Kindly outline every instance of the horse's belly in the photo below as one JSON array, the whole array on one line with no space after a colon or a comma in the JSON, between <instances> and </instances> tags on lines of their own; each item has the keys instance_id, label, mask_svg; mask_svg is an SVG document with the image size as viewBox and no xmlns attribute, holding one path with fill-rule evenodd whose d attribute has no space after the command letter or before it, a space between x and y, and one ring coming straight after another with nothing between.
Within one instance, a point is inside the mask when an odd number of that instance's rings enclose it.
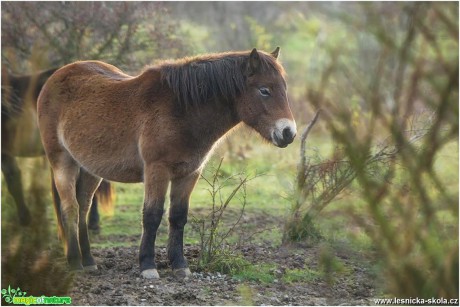
<instances>
[{"instance_id":1,"label":"horse's belly","mask_svg":"<svg viewBox=\"0 0 460 307\"><path fill-rule=\"evenodd\" d=\"M61 137L61 141L64 146L79 164L91 173L108 180L119 182L143 182L143 163L138 151L136 144L131 141L117 139L116 137L107 138L102 134L95 138L85 134L70 132Z\"/></svg>"},{"instance_id":2,"label":"horse's belly","mask_svg":"<svg viewBox=\"0 0 460 307\"><path fill-rule=\"evenodd\" d=\"M95 163L95 161L89 161L84 159L78 159L81 166L87 170L91 173L107 180L118 182L128 183L143 182L143 168L133 164L131 161L126 162L114 161L109 161L101 163Z\"/></svg>"},{"instance_id":3,"label":"horse's belly","mask_svg":"<svg viewBox=\"0 0 460 307\"><path fill-rule=\"evenodd\" d=\"M119 182L128 183L143 182L143 167L132 161L110 161L102 162L95 163L91 161L84 161L84 160L80 162L83 167L88 170L92 173L107 180Z\"/></svg>"}]
</instances>

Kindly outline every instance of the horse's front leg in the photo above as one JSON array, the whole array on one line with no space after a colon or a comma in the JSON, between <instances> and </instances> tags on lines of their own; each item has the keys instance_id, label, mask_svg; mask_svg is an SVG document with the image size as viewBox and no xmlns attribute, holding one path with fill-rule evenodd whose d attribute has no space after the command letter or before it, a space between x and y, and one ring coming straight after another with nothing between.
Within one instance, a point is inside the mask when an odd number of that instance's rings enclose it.
<instances>
[{"instance_id":1,"label":"horse's front leg","mask_svg":"<svg viewBox=\"0 0 460 307\"><path fill-rule=\"evenodd\" d=\"M188 211L190 195L196 183L200 173L196 172L182 178L172 180L170 200L169 223L168 257L171 264L174 275L179 278L185 278L191 274L183 252L183 243L184 227L187 222Z\"/></svg>"},{"instance_id":2,"label":"horse's front leg","mask_svg":"<svg viewBox=\"0 0 460 307\"><path fill-rule=\"evenodd\" d=\"M140 268L142 277L150 279L159 278L155 262L155 242L157 230L161 222L164 211L164 206L165 196L169 182L169 173L166 168L155 166L147 166L144 171L144 177L145 191L143 211L143 230L139 255Z\"/></svg>"}]
</instances>

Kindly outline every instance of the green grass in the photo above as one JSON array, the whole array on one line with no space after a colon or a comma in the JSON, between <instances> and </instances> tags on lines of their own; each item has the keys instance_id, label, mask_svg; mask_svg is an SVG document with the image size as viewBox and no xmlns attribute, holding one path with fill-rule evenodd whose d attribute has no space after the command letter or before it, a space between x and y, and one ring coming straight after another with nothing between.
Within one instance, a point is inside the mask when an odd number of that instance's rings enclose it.
<instances>
[{"instance_id":1,"label":"green grass","mask_svg":"<svg viewBox=\"0 0 460 307\"><path fill-rule=\"evenodd\" d=\"M287 283L308 282L314 281L320 279L321 277L321 273L311 269L306 268L304 269L295 269L287 270L283 276L282 278L283 282Z\"/></svg>"},{"instance_id":2,"label":"green grass","mask_svg":"<svg viewBox=\"0 0 460 307\"><path fill-rule=\"evenodd\" d=\"M248 267L244 270L234 275L234 278L241 281L252 281L259 282L265 284L269 283L273 283L276 278L273 271L277 268L275 264L264 264L260 264L254 265Z\"/></svg>"},{"instance_id":3,"label":"green grass","mask_svg":"<svg viewBox=\"0 0 460 307\"><path fill-rule=\"evenodd\" d=\"M298 137L293 144L285 149L280 149L265 143L256 133L252 133L246 128L242 128L229 137L232 143L233 152L229 151L228 141L223 140L206 167L204 174L209 174L223 156L224 158L222 169L228 175L243 172L250 174L265 174L250 181L247 187L247 202L245 217L238 230L245 235L255 233L251 238L252 243L268 243L276 247L281 243L283 222L289 212L291 204L289 198L292 192L298 158L299 142ZM141 216L144 193L143 184L126 184L114 183L116 191L116 203L113 215L101 214L102 232L98 235L92 235L92 247L103 248L118 246L138 246L142 231ZM366 209L366 203L353 190L333 202L319 215L315 221L327 243L338 248L345 247L358 253L367 253L373 251L373 242L353 219L350 210L358 214ZM445 146L436 158L435 169L451 195L458 195L458 142L451 142ZM192 194L189 215L200 217L207 216L211 207L211 201L206 182L200 179ZM269 271L275 267L272 263L254 266L250 266L235 276L245 280L255 280L266 283L273 282L275 275ZM8 225L15 223L16 211L11 197L7 191L5 181L2 177L2 229L7 230ZM334 145L331 139L313 131L307 144L311 150L314 146L325 158L333 151ZM317 277L316 272L307 270L287 271L283 277L286 282L293 282ZM453 215L451 211L440 208L437 214L448 230L458 222L458 217ZM157 236L157 246L166 246L168 233L167 213L165 214ZM198 233L194 231L189 217L189 223L186 227L184 239L186 244L198 245L199 241ZM229 223L235 220L241 207L237 201L229 206L225 221ZM31 159L17 159L23 169L26 189L30 179L27 174ZM50 197L50 205L46 208L48 219L55 230L55 219ZM238 242L238 233L230 238L230 242ZM49 172L44 168L44 180L48 180ZM167 212L170 203L167 199L165 206ZM243 158L238 156L239 150L244 154ZM224 193L229 193L229 189L224 189Z\"/></svg>"},{"instance_id":4,"label":"green grass","mask_svg":"<svg viewBox=\"0 0 460 307\"><path fill-rule=\"evenodd\" d=\"M193 264L197 269L206 271L217 272L221 272L219 273L234 275L244 271L253 265L249 262L241 255L237 252L229 249L224 249L217 251L213 254L213 259L209 260L204 258L198 263Z\"/></svg>"}]
</instances>

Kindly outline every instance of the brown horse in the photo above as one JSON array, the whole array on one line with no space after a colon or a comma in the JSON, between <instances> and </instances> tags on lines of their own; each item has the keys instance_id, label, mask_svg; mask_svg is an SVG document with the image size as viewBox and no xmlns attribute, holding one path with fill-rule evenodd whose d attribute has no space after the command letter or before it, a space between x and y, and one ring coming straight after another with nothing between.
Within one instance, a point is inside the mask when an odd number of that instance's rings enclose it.
<instances>
[{"instance_id":1,"label":"brown horse","mask_svg":"<svg viewBox=\"0 0 460 307\"><path fill-rule=\"evenodd\" d=\"M287 91L283 68L277 60L279 48L270 54L254 49L250 52L233 52L207 55L167 62L148 68L136 77L129 76L111 65L96 61L77 62L63 67L51 76L41 92L38 103L38 116L39 126L46 153L52 167L57 188L62 201L63 213L62 226L66 235L67 259L72 269L98 269L91 253L85 218L92 196L102 178L120 182L144 182L143 230L139 256L141 275L146 278L158 278L154 256L156 234L164 212L165 193L171 181L169 221L169 238L167 252L174 276L184 277L190 274L183 252L183 233L187 218L190 196L208 156L216 142L230 130L241 122L253 128L264 138L279 147L285 147L293 141L296 133L296 126L288 104Z\"/></svg>"},{"instance_id":2,"label":"brown horse","mask_svg":"<svg viewBox=\"0 0 460 307\"><path fill-rule=\"evenodd\" d=\"M8 73L6 69L2 66L2 77L1 126L2 130L1 135L2 147L1 152L2 164L2 169L8 189L16 204L20 225L29 225L31 221L30 213L25 203L20 170L15 157L37 157L44 156L44 151L41 141L36 120L37 99L42 88L46 81L58 68L54 68L31 75L23 75L19 76ZM112 192L110 183L103 184L97 194L104 208L112 206ZM89 221L89 225L90 229L99 230L99 216L97 208L97 201L95 197L91 210ZM56 193L54 193L55 206L56 210L60 210L60 200Z\"/></svg>"}]
</instances>

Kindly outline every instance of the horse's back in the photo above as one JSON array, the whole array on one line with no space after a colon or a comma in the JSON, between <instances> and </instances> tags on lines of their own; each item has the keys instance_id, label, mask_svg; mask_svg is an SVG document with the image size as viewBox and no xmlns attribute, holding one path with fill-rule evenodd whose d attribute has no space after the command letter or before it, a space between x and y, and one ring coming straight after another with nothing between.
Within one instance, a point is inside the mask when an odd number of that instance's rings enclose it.
<instances>
[{"instance_id":1,"label":"horse's back","mask_svg":"<svg viewBox=\"0 0 460 307\"><path fill-rule=\"evenodd\" d=\"M108 101L117 102L121 97L127 93L126 87L123 87L122 83L133 78L112 65L97 61L79 61L65 66L55 72L47 81L40 95L38 103L38 113L45 114L55 113L60 116L65 109L73 109L77 108L84 109L97 103L102 106Z\"/></svg>"},{"instance_id":2,"label":"horse's back","mask_svg":"<svg viewBox=\"0 0 460 307\"><path fill-rule=\"evenodd\" d=\"M108 85L131 79L132 77L124 73L115 66L99 61L79 61L65 66L56 71L48 80L47 84L52 84L53 87L65 87L69 88L74 87L91 87Z\"/></svg>"},{"instance_id":3,"label":"horse's back","mask_svg":"<svg viewBox=\"0 0 460 307\"><path fill-rule=\"evenodd\" d=\"M82 75L89 76L93 75L98 76L109 79L122 80L127 79L132 77L126 74L116 67L110 64L99 61L79 61L66 65L59 69L53 76L54 77L61 75L65 76L68 75Z\"/></svg>"}]
</instances>

